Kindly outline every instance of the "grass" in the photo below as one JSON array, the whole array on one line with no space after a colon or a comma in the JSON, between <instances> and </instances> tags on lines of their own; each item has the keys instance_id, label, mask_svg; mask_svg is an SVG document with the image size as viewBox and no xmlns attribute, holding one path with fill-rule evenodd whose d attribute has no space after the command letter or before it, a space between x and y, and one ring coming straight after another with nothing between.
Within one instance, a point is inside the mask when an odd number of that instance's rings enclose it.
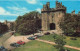
<instances>
[{"instance_id":1,"label":"grass","mask_svg":"<svg viewBox=\"0 0 80 51\"><path fill-rule=\"evenodd\" d=\"M14 33L14 36L21 36L21 34L19 33Z\"/></svg>"},{"instance_id":2,"label":"grass","mask_svg":"<svg viewBox=\"0 0 80 51\"><path fill-rule=\"evenodd\" d=\"M46 43L45 43L34 40L35 41L31 41L27 43L19 48L17 48L11 51L58 51L53 47L54 46Z\"/></svg>"},{"instance_id":3,"label":"grass","mask_svg":"<svg viewBox=\"0 0 80 51\"><path fill-rule=\"evenodd\" d=\"M77 40L72 40L70 39L71 37L64 36L66 37L65 41L68 42L66 44L71 46L80 47L80 38L78 36ZM42 37L39 38L45 40L46 40L54 42L54 39L52 34L50 35L45 35Z\"/></svg>"},{"instance_id":4,"label":"grass","mask_svg":"<svg viewBox=\"0 0 80 51\"><path fill-rule=\"evenodd\" d=\"M57 49L54 49L56 48L52 45L42 42L41 42L34 40L35 41L31 41L27 43L26 44L21 46L22 47L16 48L13 50L11 51L57 51ZM78 50L70 49L70 51L76 51Z\"/></svg>"},{"instance_id":5,"label":"grass","mask_svg":"<svg viewBox=\"0 0 80 51\"><path fill-rule=\"evenodd\" d=\"M40 39L51 41L52 41L53 43L54 39L52 34L48 35L45 35L39 38Z\"/></svg>"},{"instance_id":6,"label":"grass","mask_svg":"<svg viewBox=\"0 0 80 51\"><path fill-rule=\"evenodd\" d=\"M73 40L69 39L72 37L68 37L64 40L67 42L67 45L78 47L80 47L80 38L78 36L77 40Z\"/></svg>"}]
</instances>

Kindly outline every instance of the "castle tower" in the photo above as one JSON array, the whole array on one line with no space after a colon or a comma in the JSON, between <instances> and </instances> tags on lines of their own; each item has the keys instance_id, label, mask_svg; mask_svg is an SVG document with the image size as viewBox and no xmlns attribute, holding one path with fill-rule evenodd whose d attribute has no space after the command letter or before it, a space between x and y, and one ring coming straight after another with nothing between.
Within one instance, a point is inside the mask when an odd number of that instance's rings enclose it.
<instances>
[{"instance_id":1,"label":"castle tower","mask_svg":"<svg viewBox=\"0 0 80 51\"><path fill-rule=\"evenodd\" d=\"M60 31L60 29L59 24L61 20L62 20L65 15L66 11L66 7L63 5L61 5L63 4L57 1L56 2L56 8L50 8L50 3L48 1L46 5L43 5L43 7L41 11L42 15L42 30L56 30Z\"/></svg>"},{"instance_id":2,"label":"castle tower","mask_svg":"<svg viewBox=\"0 0 80 51\"><path fill-rule=\"evenodd\" d=\"M48 30L49 28L48 29L49 24L49 20L47 19L49 19L49 15L48 14L50 13L46 12L50 9L50 3L48 1L46 5L43 5L42 12L41 10L42 14L42 30Z\"/></svg>"}]
</instances>

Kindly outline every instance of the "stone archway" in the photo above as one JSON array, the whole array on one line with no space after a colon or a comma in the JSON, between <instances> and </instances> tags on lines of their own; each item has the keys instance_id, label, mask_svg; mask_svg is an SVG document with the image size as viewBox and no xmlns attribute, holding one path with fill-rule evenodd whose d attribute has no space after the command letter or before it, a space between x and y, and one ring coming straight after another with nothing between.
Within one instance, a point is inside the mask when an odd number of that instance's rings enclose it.
<instances>
[{"instance_id":1,"label":"stone archway","mask_svg":"<svg viewBox=\"0 0 80 51\"><path fill-rule=\"evenodd\" d=\"M54 23L50 23L50 30L55 30L55 24Z\"/></svg>"}]
</instances>

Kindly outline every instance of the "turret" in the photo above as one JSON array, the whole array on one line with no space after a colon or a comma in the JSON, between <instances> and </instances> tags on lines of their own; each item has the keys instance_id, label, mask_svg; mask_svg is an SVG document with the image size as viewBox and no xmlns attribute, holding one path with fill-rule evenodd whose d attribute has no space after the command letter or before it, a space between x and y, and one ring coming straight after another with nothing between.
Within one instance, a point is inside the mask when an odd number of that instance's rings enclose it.
<instances>
[{"instance_id":1,"label":"turret","mask_svg":"<svg viewBox=\"0 0 80 51\"><path fill-rule=\"evenodd\" d=\"M50 8L50 2L48 2L44 5L43 6L42 11L48 11Z\"/></svg>"},{"instance_id":2,"label":"turret","mask_svg":"<svg viewBox=\"0 0 80 51\"><path fill-rule=\"evenodd\" d=\"M75 14L75 10L71 12L71 14Z\"/></svg>"},{"instance_id":3,"label":"turret","mask_svg":"<svg viewBox=\"0 0 80 51\"><path fill-rule=\"evenodd\" d=\"M56 2L56 9L65 9L66 11L66 7L64 5L63 6L61 1L61 3L57 1Z\"/></svg>"},{"instance_id":4,"label":"turret","mask_svg":"<svg viewBox=\"0 0 80 51\"><path fill-rule=\"evenodd\" d=\"M54 9L58 10L63 11L66 13L66 8L63 4L62 6L62 1L61 3L57 1L56 2L56 8Z\"/></svg>"},{"instance_id":5,"label":"turret","mask_svg":"<svg viewBox=\"0 0 80 51\"><path fill-rule=\"evenodd\" d=\"M48 10L50 7L50 2L46 2L48 3L46 5Z\"/></svg>"}]
</instances>

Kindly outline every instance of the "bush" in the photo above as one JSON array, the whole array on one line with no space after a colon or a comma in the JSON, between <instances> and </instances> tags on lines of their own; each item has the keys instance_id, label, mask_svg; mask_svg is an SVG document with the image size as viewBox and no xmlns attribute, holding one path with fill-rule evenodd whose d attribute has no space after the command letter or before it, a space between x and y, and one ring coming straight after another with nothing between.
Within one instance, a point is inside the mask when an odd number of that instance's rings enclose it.
<instances>
[{"instance_id":1,"label":"bush","mask_svg":"<svg viewBox=\"0 0 80 51\"><path fill-rule=\"evenodd\" d=\"M59 35L55 34L53 36L54 39L58 37L57 36Z\"/></svg>"},{"instance_id":2,"label":"bush","mask_svg":"<svg viewBox=\"0 0 80 51\"><path fill-rule=\"evenodd\" d=\"M69 38L72 40L78 40L75 38Z\"/></svg>"}]
</instances>

